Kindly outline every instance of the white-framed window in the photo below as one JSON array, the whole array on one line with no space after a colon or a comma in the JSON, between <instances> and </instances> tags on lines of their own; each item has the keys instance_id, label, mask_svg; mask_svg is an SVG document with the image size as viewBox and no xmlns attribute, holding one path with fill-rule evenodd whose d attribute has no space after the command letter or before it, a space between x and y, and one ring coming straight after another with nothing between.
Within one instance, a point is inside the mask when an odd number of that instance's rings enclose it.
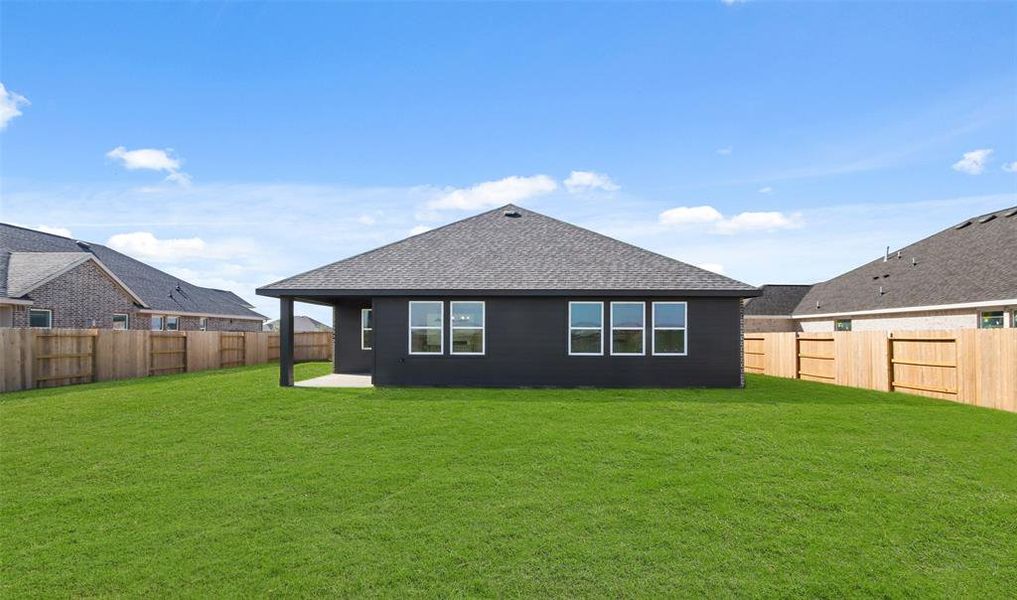
<instances>
[{"instance_id":1,"label":"white-framed window","mask_svg":"<svg viewBox=\"0 0 1017 600\"><path fill-rule=\"evenodd\" d=\"M610 302L611 316L611 354L636 356L645 355L645 302L638 302L624 301L624 302Z\"/></svg>"},{"instance_id":2,"label":"white-framed window","mask_svg":"<svg viewBox=\"0 0 1017 600\"><path fill-rule=\"evenodd\" d=\"M175 316L165 316L165 329L168 331L175 331L179 330L179 317Z\"/></svg>"},{"instance_id":3,"label":"white-framed window","mask_svg":"<svg viewBox=\"0 0 1017 600\"><path fill-rule=\"evenodd\" d=\"M576 301L570 301L568 306L569 322L568 355L573 356L588 356L603 355L603 330L604 302Z\"/></svg>"},{"instance_id":4,"label":"white-framed window","mask_svg":"<svg viewBox=\"0 0 1017 600\"><path fill-rule=\"evenodd\" d=\"M484 301L451 301L450 306L450 353L457 355L485 355L486 333L485 329L486 313L486 305Z\"/></svg>"},{"instance_id":5,"label":"white-framed window","mask_svg":"<svg viewBox=\"0 0 1017 600\"><path fill-rule=\"evenodd\" d=\"M444 301L409 301L409 355L440 355L444 353Z\"/></svg>"},{"instance_id":6,"label":"white-framed window","mask_svg":"<svg viewBox=\"0 0 1017 600\"><path fill-rule=\"evenodd\" d=\"M988 311L980 313L979 328L984 329L1004 328L1004 311Z\"/></svg>"},{"instance_id":7,"label":"white-framed window","mask_svg":"<svg viewBox=\"0 0 1017 600\"><path fill-rule=\"evenodd\" d=\"M159 331L163 330L164 326L164 317L160 315L152 315L150 319L150 330L155 331Z\"/></svg>"},{"instance_id":8,"label":"white-framed window","mask_svg":"<svg viewBox=\"0 0 1017 600\"><path fill-rule=\"evenodd\" d=\"M852 319L842 319L840 320L835 320L834 325L835 331L852 331Z\"/></svg>"},{"instance_id":9,"label":"white-framed window","mask_svg":"<svg viewBox=\"0 0 1017 600\"><path fill-rule=\"evenodd\" d=\"M49 309L39 309L31 308L28 310L29 322L29 327L34 328L41 328L50 329L52 326L52 311Z\"/></svg>"},{"instance_id":10,"label":"white-framed window","mask_svg":"<svg viewBox=\"0 0 1017 600\"><path fill-rule=\"evenodd\" d=\"M199 318L198 329L201 331L207 331L208 329L208 321L207 317L201 317Z\"/></svg>"},{"instance_id":11,"label":"white-framed window","mask_svg":"<svg viewBox=\"0 0 1017 600\"><path fill-rule=\"evenodd\" d=\"M373 312L371 308L361 309L361 350L373 350Z\"/></svg>"},{"instance_id":12,"label":"white-framed window","mask_svg":"<svg viewBox=\"0 0 1017 600\"><path fill-rule=\"evenodd\" d=\"M114 314L112 320L112 328L115 330L129 330L129 314Z\"/></svg>"},{"instance_id":13,"label":"white-framed window","mask_svg":"<svg viewBox=\"0 0 1017 600\"><path fill-rule=\"evenodd\" d=\"M684 356L688 354L687 327L687 302L652 302L652 326L653 330L652 353L657 356Z\"/></svg>"}]
</instances>

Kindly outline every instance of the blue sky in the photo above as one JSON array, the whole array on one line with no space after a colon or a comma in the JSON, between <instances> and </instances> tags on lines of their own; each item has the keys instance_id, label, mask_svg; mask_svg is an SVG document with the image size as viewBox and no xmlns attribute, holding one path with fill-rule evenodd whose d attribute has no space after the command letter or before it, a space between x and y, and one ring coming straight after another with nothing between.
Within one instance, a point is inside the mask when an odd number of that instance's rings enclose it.
<instances>
[{"instance_id":1,"label":"blue sky","mask_svg":"<svg viewBox=\"0 0 1017 600\"><path fill-rule=\"evenodd\" d=\"M0 220L68 231L75 237L107 243L194 282L235 289L274 317L276 306L252 295L255 286L511 201L751 283L817 282L971 215L1017 204L1017 129L1017 3L716 3L451 4L57 3L0 5L0 81L4 85L0 139Z\"/></svg>"}]
</instances>

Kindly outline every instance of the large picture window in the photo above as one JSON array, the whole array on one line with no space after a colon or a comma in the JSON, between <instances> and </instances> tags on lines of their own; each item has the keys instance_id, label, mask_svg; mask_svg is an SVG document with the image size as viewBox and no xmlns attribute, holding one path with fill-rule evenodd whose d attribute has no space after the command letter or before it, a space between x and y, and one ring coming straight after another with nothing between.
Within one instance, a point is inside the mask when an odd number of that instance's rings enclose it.
<instances>
[{"instance_id":1,"label":"large picture window","mask_svg":"<svg viewBox=\"0 0 1017 600\"><path fill-rule=\"evenodd\" d=\"M34 328L44 328L49 329L52 325L52 311L47 309L29 309L29 327Z\"/></svg>"},{"instance_id":2,"label":"large picture window","mask_svg":"<svg viewBox=\"0 0 1017 600\"><path fill-rule=\"evenodd\" d=\"M369 308L361 309L361 350L373 350L373 311Z\"/></svg>"},{"instance_id":3,"label":"large picture window","mask_svg":"<svg viewBox=\"0 0 1017 600\"><path fill-rule=\"evenodd\" d=\"M485 303L481 301L451 301L450 308L451 354L462 355L483 355L485 351Z\"/></svg>"},{"instance_id":4,"label":"large picture window","mask_svg":"<svg viewBox=\"0 0 1017 600\"><path fill-rule=\"evenodd\" d=\"M652 306L653 330L652 349L653 355L664 356L682 356L687 355L687 304L683 302L654 302Z\"/></svg>"},{"instance_id":5,"label":"large picture window","mask_svg":"<svg viewBox=\"0 0 1017 600\"><path fill-rule=\"evenodd\" d=\"M443 301L409 301L409 355L438 355L443 354Z\"/></svg>"},{"instance_id":6,"label":"large picture window","mask_svg":"<svg viewBox=\"0 0 1017 600\"><path fill-rule=\"evenodd\" d=\"M603 302L569 302L569 327L568 354L573 356L594 355L603 355Z\"/></svg>"},{"instance_id":7,"label":"large picture window","mask_svg":"<svg viewBox=\"0 0 1017 600\"><path fill-rule=\"evenodd\" d=\"M645 304L641 302L611 302L611 355L631 355L636 356L645 354Z\"/></svg>"}]
</instances>

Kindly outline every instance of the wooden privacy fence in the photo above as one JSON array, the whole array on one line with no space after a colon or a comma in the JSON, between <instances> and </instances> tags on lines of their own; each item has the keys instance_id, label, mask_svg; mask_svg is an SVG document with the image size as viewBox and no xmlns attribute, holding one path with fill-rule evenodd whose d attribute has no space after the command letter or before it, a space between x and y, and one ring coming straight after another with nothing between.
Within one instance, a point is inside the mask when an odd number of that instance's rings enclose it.
<instances>
[{"instance_id":1,"label":"wooden privacy fence","mask_svg":"<svg viewBox=\"0 0 1017 600\"><path fill-rule=\"evenodd\" d=\"M899 391L981 406L1017 412L1017 329L967 329L946 331L909 331L897 332L875 331L819 333L757 333L744 335L745 370L749 372L885 391Z\"/></svg>"},{"instance_id":2,"label":"wooden privacy fence","mask_svg":"<svg viewBox=\"0 0 1017 600\"><path fill-rule=\"evenodd\" d=\"M169 374L265 363L278 360L279 334L266 332L170 332L58 329L0 329L0 392ZM295 333L294 354L295 361L332 360L332 333L326 332Z\"/></svg>"}]
</instances>

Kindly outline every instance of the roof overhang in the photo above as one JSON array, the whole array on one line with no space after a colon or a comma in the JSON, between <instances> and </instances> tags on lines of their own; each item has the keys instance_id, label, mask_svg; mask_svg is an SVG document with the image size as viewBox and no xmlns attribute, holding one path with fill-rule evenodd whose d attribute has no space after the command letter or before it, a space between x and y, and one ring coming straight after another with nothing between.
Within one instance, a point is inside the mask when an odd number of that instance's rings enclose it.
<instances>
[{"instance_id":1,"label":"roof overhang","mask_svg":"<svg viewBox=\"0 0 1017 600\"><path fill-rule=\"evenodd\" d=\"M32 300L28 300L12 298L0 297L0 304L13 305L24 305L26 306L35 304Z\"/></svg>"},{"instance_id":2,"label":"roof overhang","mask_svg":"<svg viewBox=\"0 0 1017 600\"><path fill-rule=\"evenodd\" d=\"M1014 305L1017 305L1017 298L1008 299L948 304L905 307L851 311L810 314L795 314L791 317L798 320L805 319L888 314L893 314L964 309Z\"/></svg>"},{"instance_id":3,"label":"roof overhang","mask_svg":"<svg viewBox=\"0 0 1017 600\"><path fill-rule=\"evenodd\" d=\"M760 296L761 291L757 289L725 290L635 290L631 289L621 290L520 289L294 289L260 288L255 291L258 295L278 298L283 297L306 298L313 302L312 298L394 296L466 296L470 297L495 296L571 296L668 297L722 297L745 298Z\"/></svg>"}]
</instances>

